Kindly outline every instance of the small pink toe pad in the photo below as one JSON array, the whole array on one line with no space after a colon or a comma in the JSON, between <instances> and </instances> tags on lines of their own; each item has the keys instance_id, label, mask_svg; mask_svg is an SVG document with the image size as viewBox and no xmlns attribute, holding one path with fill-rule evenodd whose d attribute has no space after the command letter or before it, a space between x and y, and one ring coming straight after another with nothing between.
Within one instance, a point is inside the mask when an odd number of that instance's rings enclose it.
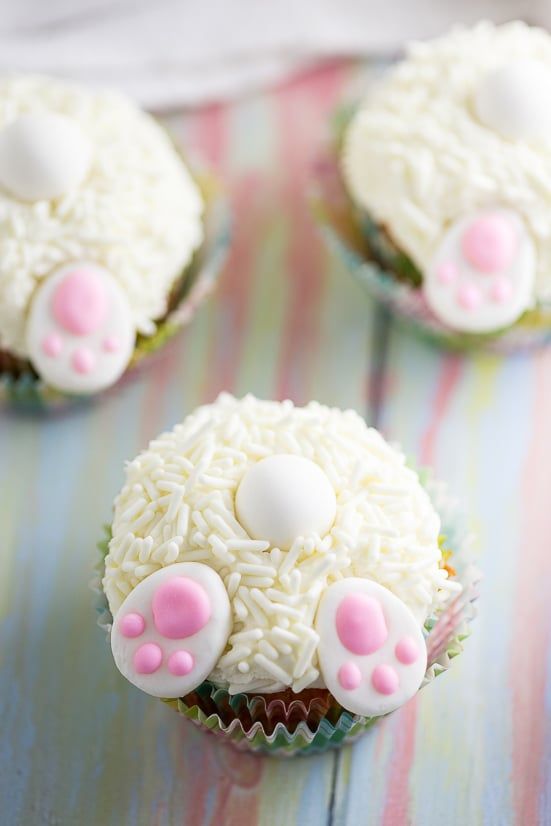
<instances>
[{"instance_id":1,"label":"small pink toe pad","mask_svg":"<svg viewBox=\"0 0 551 826\"><path fill-rule=\"evenodd\" d=\"M134 655L133 660L135 671L139 674L154 674L159 668L162 661L162 650L156 643L145 643L138 648Z\"/></svg>"},{"instance_id":2,"label":"small pink toe pad","mask_svg":"<svg viewBox=\"0 0 551 826\"><path fill-rule=\"evenodd\" d=\"M188 674L192 671L194 664L193 656L187 650L179 650L170 655L168 662L168 668L171 674L179 676L183 676Z\"/></svg>"},{"instance_id":3,"label":"small pink toe pad","mask_svg":"<svg viewBox=\"0 0 551 826\"><path fill-rule=\"evenodd\" d=\"M384 664L379 664L374 670L372 676L372 683L378 693L385 695L391 695L395 693L399 686L399 678L395 669L391 666Z\"/></svg>"},{"instance_id":4,"label":"small pink toe pad","mask_svg":"<svg viewBox=\"0 0 551 826\"><path fill-rule=\"evenodd\" d=\"M81 374L85 375L93 371L96 365L96 358L93 351L85 347L81 347L74 351L72 358L72 364L75 371Z\"/></svg>"},{"instance_id":5,"label":"small pink toe pad","mask_svg":"<svg viewBox=\"0 0 551 826\"><path fill-rule=\"evenodd\" d=\"M134 638L140 636L143 632L145 628L145 621L142 615L138 613L128 613L121 617L120 624L120 629L123 636L129 638Z\"/></svg>"},{"instance_id":6,"label":"small pink toe pad","mask_svg":"<svg viewBox=\"0 0 551 826\"><path fill-rule=\"evenodd\" d=\"M44 354L52 358L56 358L62 351L63 347L63 343L61 338L57 333L53 332L44 337L42 344L42 350Z\"/></svg>"},{"instance_id":7,"label":"small pink toe pad","mask_svg":"<svg viewBox=\"0 0 551 826\"><path fill-rule=\"evenodd\" d=\"M362 678L361 672L357 665L353 662L345 662L340 668L338 674L338 680L343 689L350 691L355 689L360 685Z\"/></svg>"}]
</instances>

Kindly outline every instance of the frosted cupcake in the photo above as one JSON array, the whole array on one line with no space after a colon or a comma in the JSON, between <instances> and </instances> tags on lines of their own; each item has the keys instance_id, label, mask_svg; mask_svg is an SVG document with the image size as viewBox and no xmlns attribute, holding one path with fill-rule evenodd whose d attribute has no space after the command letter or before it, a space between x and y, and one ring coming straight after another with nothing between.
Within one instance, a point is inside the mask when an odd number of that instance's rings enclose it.
<instances>
[{"instance_id":1,"label":"frosted cupcake","mask_svg":"<svg viewBox=\"0 0 551 826\"><path fill-rule=\"evenodd\" d=\"M116 500L102 577L114 661L123 675L144 692L167 700L186 716L248 747L292 751L337 744L363 730L375 719L403 705L459 651L471 591L448 563L451 551L443 543L440 518L417 474L407 466L403 455L353 412L330 409L313 402L305 407L223 395L213 404L200 408L172 431L159 437L126 468L126 483Z\"/></svg>"},{"instance_id":2,"label":"frosted cupcake","mask_svg":"<svg viewBox=\"0 0 551 826\"><path fill-rule=\"evenodd\" d=\"M193 263L204 238L202 194L164 130L148 115L117 93L85 89L46 77L14 75L0 79L0 370L9 378L25 377L51 390L80 395L97 393L115 383L142 349L148 349L163 339L163 327L190 288L194 278Z\"/></svg>"},{"instance_id":3,"label":"frosted cupcake","mask_svg":"<svg viewBox=\"0 0 551 826\"><path fill-rule=\"evenodd\" d=\"M359 219L372 259L402 291L387 290L388 300L433 331L466 343L512 332L511 340L540 340L551 333L551 190L547 184L551 171L551 37L545 32L516 22L499 27L483 22L471 30L459 29L435 41L411 45L404 60L383 78L354 115L344 135L341 166L346 186L359 211Z\"/></svg>"}]
</instances>

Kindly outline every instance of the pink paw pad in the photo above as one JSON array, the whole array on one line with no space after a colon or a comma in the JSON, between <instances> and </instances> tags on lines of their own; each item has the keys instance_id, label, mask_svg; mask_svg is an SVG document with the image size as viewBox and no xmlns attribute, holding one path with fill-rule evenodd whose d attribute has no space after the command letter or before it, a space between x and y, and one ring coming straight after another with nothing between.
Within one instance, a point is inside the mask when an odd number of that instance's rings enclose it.
<instances>
[{"instance_id":1,"label":"pink paw pad","mask_svg":"<svg viewBox=\"0 0 551 826\"><path fill-rule=\"evenodd\" d=\"M96 358L93 351L87 348L83 347L77 349L73 354L71 363L75 371L84 375L93 371L96 365Z\"/></svg>"},{"instance_id":2,"label":"pink paw pad","mask_svg":"<svg viewBox=\"0 0 551 826\"><path fill-rule=\"evenodd\" d=\"M60 326L70 333L77 336L86 336L96 330L102 325L108 311L108 297L102 278L95 269L82 267L69 272L56 289L53 296L53 315Z\"/></svg>"},{"instance_id":3,"label":"pink paw pad","mask_svg":"<svg viewBox=\"0 0 551 826\"><path fill-rule=\"evenodd\" d=\"M50 333L49 335L45 336L42 342L42 349L44 354L52 358L56 358L62 351L63 347L63 343L61 337L55 333Z\"/></svg>"},{"instance_id":4,"label":"pink paw pad","mask_svg":"<svg viewBox=\"0 0 551 826\"><path fill-rule=\"evenodd\" d=\"M194 665L194 661L192 656L187 650L179 650L170 655L168 662L168 668L171 673L178 676L188 675L192 670Z\"/></svg>"},{"instance_id":5,"label":"pink paw pad","mask_svg":"<svg viewBox=\"0 0 551 826\"><path fill-rule=\"evenodd\" d=\"M444 261L437 266L436 277L441 284L450 284L457 280L459 272L456 264L450 261Z\"/></svg>"},{"instance_id":6,"label":"pink paw pad","mask_svg":"<svg viewBox=\"0 0 551 826\"><path fill-rule=\"evenodd\" d=\"M188 637L196 633L209 621L211 609L207 593L195 581L182 577L169 580L158 587L153 598L152 608L155 625L159 633L170 639L179 639Z\"/></svg>"},{"instance_id":7,"label":"pink paw pad","mask_svg":"<svg viewBox=\"0 0 551 826\"><path fill-rule=\"evenodd\" d=\"M514 225L503 215L498 213L489 213L481 216L472 221L463 232L462 241L462 250L465 257L472 266L483 273L496 273L508 267L514 256L517 243L517 236Z\"/></svg>"},{"instance_id":8,"label":"pink paw pad","mask_svg":"<svg viewBox=\"0 0 551 826\"><path fill-rule=\"evenodd\" d=\"M343 689L348 691L356 689L360 685L362 677L361 672L355 663L351 662L345 662L340 668L338 674L338 680Z\"/></svg>"},{"instance_id":9,"label":"pink paw pad","mask_svg":"<svg viewBox=\"0 0 551 826\"><path fill-rule=\"evenodd\" d=\"M456 295L457 302L463 310L470 312L476 310L480 305L483 300L483 294L478 288L468 283L464 283L459 288Z\"/></svg>"},{"instance_id":10,"label":"pink paw pad","mask_svg":"<svg viewBox=\"0 0 551 826\"><path fill-rule=\"evenodd\" d=\"M316 628L319 638L318 652L321 674L328 689L343 707L354 713L370 717L387 713L400 706L416 693L425 675L427 661L426 646L421 627L405 604L389 590L371 580L359 578L348 578L335 583L328 588L321 599L316 620Z\"/></svg>"},{"instance_id":11,"label":"pink paw pad","mask_svg":"<svg viewBox=\"0 0 551 826\"><path fill-rule=\"evenodd\" d=\"M406 636L399 640L395 649L395 655L399 662L408 665L412 664L417 660L420 655L420 652L416 641L411 637Z\"/></svg>"},{"instance_id":12,"label":"pink paw pad","mask_svg":"<svg viewBox=\"0 0 551 826\"><path fill-rule=\"evenodd\" d=\"M532 303L536 265L534 244L527 228L520 216L511 209L496 208L460 217L444 234L426 271L423 283L424 296L431 311L443 325L454 330L472 333L491 333L514 323Z\"/></svg>"},{"instance_id":13,"label":"pink paw pad","mask_svg":"<svg viewBox=\"0 0 551 826\"><path fill-rule=\"evenodd\" d=\"M212 670L225 647L231 630L231 613L229 599L222 580L216 572L206 565L198 563L176 563L153 573L137 585L126 598L114 620L111 637L113 655L118 668L130 682L153 696L169 698L183 696L202 682ZM185 649L181 644L185 638Z\"/></svg>"},{"instance_id":14,"label":"pink paw pad","mask_svg":"<svg viewBox=\"0 0 551 826\"><path fill-rule=\"evenodd\" d=\"M121 619L120 624L120 628L122 635L128 638L134 638L140 636L143 632L145 628L145 621L142 615L137 613L127 613Z\"/></svg>"},{"instance_id":15,"label":"pink paw pad","mask_svg":"<svg viewBox=\"0 0 551 826\"><path fill-rule=\"evenodd\" d=\"M138 648L135 653L133 659L133 663L135 670L138 674L154 674L159 668L163 658L161 647L154 643L145 643Z\"/></svg>"},{"instance_id":16,"label":"pink paw pad","mask_svg":"<svg viewBox=\"0 0 551 826\"><path fill-rule=\"evenodd\" d=\"M110 353L116 353L120 349L121 343L118 337L114 335L112 335L105 338L102 343L102 347L105 352Z\"/></svg>"},{"instance_id":17,"label":"pink paw pad","mask_svg":"<svg viewBox=\"0 0 551 826\"><path fill-rule=\"evenodd\" d=\"M378 601L360 593L358 594L351 594L344 599L339 606L336 618L337 633L341 642L350 652L360 655L371 654L382 646L388 637L388 633L381 605Z\"/></svg>"},{"instance_id":18,"label":"pink paw pad","mask_svg":"<svg viewBox=\"0 0 551 826\"><path fill-rule=\"evenodd\" d=\"M115 278L106 270L93 262L76 262L62 267L43 280L32 299L26 331L26 336L30 359L42 379L53 387L69 393L94 393L114 383L126 368L134 349L135 333L128 300Z\"/></svg>"},{"instance_id":19,"label":"pink paw pad","mask_svg":"<svg viewBox=\"0 0 551 826\"><path fill-rule=\"evenodd\" d=\"M395 693L399 686L399 678L397 672L392 666L381 664L376 667L372 674L372 683L377 692L386 695L391 695Z\"/></svg>"}]
</instances>

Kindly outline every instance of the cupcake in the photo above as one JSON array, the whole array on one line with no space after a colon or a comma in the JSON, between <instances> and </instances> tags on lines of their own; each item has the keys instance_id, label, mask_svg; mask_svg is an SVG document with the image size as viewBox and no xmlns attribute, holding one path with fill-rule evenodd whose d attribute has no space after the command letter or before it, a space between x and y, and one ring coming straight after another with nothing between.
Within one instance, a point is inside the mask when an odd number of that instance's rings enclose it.
<instances>
[{"instance_id":1,"label":"cupcake","mask_svg":"<svg viewBox=\"0 0 551 826\"><path fill-rule=\"evenodd\" d=\"M0 370L4 384L15 382L41 388L44 395L51 393L90 395L111 387L140 355L166 339L172 315L195 284L197 255L204 238L202 193L164 130L149 116L120 94L86 89L47 77L14 75L0 79Z\"/></svg>"},{"instance_id":2,"label":"cupcake","mask_svg":"<svg viewBox=\"0 0 551 826\"><path fill-rule=\"evenodd\" d=\"M362 278L392 304L430 331L453 343L505 341L530 343L551 337L551 190L547 183L551 174L551 36L517 21L500 27L484 22L471 29L457 29L439 39L410 46L404 60L384 76L350 120L341 143L341 168L345 185L356 209L355 219L368 243L367 265L376 265Z\"/></svg>"},{"instance_id":3,"label":"cupcake","mask_svg":"<svg viewBox=\"0 0 551 826\"><path fill-rule=\"evenodd\" d=\"M113 659L122 676L147 694L163 699L197 723L245 747L284 753L325 748L353 738L378 718L402 706L461 649L473 595L461 554L463 541L453 527L445 540L439 515L417 473L407 465L404 456L354 412L328 408L314 402L304 406L223 395L213 404L201 407L170 432L163 434L126 467L126 483L115 500L113 520L103 550L101 578L103 625L109 629Z\"/></svg>"}]
</instances>

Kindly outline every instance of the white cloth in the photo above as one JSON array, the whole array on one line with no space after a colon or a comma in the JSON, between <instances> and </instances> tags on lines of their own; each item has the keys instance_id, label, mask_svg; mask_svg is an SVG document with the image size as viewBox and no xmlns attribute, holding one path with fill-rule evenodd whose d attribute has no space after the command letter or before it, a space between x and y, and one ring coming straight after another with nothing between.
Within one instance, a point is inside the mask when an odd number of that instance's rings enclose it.
<instances>
[{"instance_id":1,"label":"white cloth","mask_svg":"<svg viewBox=\"0 0 551 826\"><path fill-rule=\"evenodd\" d=\"M304 66L326 56L394 52L408 39L433 36L456 22L472 23L484 16L499 21L521 17L537 24L551 25L550 0L75 0L73 0L0 0L0 71L20 70L45 72L73 78L77 81L119 86L148 108L163 109L228 97L277 81Z\"/></svg>"}]
</instances>

